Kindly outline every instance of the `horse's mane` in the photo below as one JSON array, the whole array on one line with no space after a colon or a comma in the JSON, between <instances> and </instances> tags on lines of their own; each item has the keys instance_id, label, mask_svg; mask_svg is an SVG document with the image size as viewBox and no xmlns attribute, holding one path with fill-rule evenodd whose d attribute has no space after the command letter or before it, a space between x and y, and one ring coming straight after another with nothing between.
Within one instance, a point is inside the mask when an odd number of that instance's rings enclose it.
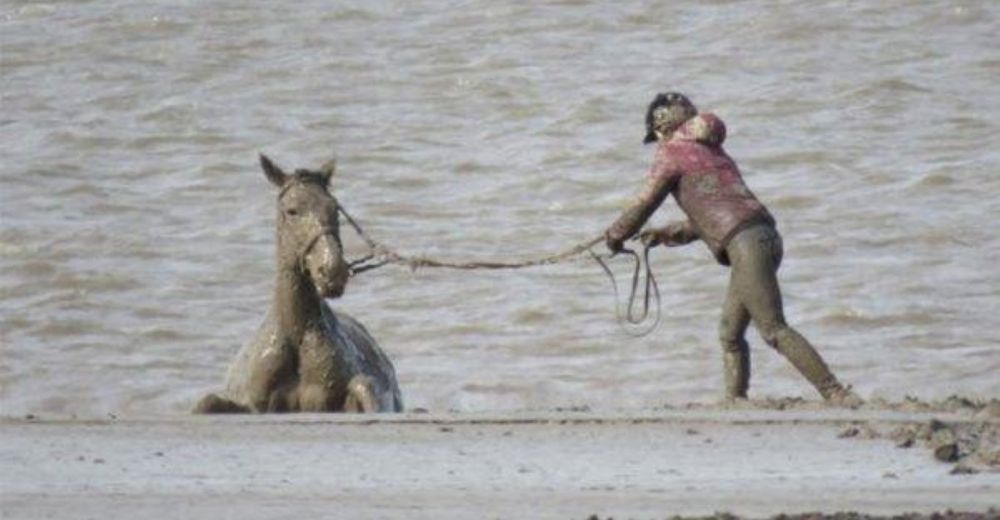
<instances>
[{"instance_id":1,"label":"horse's mane","mask_svg":"<svg viewBox=\"0 0 1000 520\"><path fill-rule=\"evenodd\" d=\"M304 183L314 183L326 188L329 177L320 172L303 169L296 169L292 176L294 181Z\"/></svg>"}]
</instances>

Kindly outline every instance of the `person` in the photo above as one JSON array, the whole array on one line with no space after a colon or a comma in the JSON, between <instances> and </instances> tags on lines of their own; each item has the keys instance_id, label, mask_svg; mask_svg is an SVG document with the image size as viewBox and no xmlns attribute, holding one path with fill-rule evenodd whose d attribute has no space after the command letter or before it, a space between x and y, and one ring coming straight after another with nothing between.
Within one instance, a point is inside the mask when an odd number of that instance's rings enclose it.
<instances>
[{"instance_id":1,"label":"person","mask_svg":"<svg viewBox=\"0 0 1000 520\"><path fill-rule=\"evenodd\" d=\"M653 162L640 195L605 232L606 244L613 254L621 251L625 240L638 236L646 246L680 246L699 239L706 244L720 264L731 267L730 280L719 328L719 337L722 344L726 399L746 399L750 378L750 353L744 333L752 320L765 341L790 361L827 401L848 406L861 405L860 398L837 380L816 350L800 333L786 323L777 275L783 254L782 239L772 215L747 187L736 164L722 148L727 129L721 119L710 113L700 114L693 103L682 93L659 93L647 108L645 143L658 142ZM689 219L639 233L640 229L670 193Z\"/></svg>"}]
</instances>

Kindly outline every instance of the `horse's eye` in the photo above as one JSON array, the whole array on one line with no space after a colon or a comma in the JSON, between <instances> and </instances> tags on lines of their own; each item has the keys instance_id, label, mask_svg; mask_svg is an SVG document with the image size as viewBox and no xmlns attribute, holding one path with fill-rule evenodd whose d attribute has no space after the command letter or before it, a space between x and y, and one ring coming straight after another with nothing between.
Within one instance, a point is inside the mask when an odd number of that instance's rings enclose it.
<instances>
[{"instance_id":1,"label":"horse's eye","mask_svg":"<svg viewBox=\"0 0 1000 520\"><path fill-rule=\"evenodd\" d=\"M290 216L296 216L300 213L299 212L298 210L294 208L291 208L286 210L286 214Z\"/></svg>"}]
</instances>

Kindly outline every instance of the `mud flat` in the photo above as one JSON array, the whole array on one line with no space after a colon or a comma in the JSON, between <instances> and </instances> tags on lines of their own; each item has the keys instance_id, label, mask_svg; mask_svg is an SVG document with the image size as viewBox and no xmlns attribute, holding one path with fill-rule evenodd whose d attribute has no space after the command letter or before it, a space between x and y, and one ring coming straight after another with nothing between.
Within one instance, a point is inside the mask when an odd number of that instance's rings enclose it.
<instances>
[{"instance_id":1,"label":"mud flat","mask_svg":"<svg viewBox=\"0 0 1000 520\"><path fill-rule=\"evenodd\" d=\"M990 410L888 406L851 410L792 405L761 405L740 408L690 407L612 414L583 411L557 411L506 415L416 414L377 416L314 415L135 418L84 420L39 417L4 419L0 424L0 513L3 518L155 519L160 518L590 518L666 518L674 515L697 516L725 512L751 518L812 512L854 511L872 515L967 511L989 519L1000 505L1000 472L989 462L999 421ZM956 451L947 461L939 456L934 437L955 441Z\"/></svg>"}]
</instances>

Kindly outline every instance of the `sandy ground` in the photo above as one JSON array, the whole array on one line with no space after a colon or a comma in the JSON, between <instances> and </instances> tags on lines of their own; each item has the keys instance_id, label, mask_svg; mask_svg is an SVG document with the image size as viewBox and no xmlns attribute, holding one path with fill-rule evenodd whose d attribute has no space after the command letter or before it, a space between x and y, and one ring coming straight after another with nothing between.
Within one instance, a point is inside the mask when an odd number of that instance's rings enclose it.
<instances>
[{"instance_id":1,"label":"sandy ground","mask_svg":"<svg viewBox=\"0 0 1000 520\"><path fill-rule=\"evenodd\" d=\"M705 515L725 511L753 518L783 513L855 511L877 514L955 510L984 512L1000 505L1000 474L994 466L956 472L961 463L938 461L933 446L898 435L946 423L956 431L996 431L1000 418L947 411L689 408L615 414L564 411L507 415L467 415L332 416L327 415L128 418L93 421L11 417L0 422L0 510L3 518L145 519L172 518L252 519L265 518L552 518L663 518L673 515Z\"/></svg>"}]
</instances>

